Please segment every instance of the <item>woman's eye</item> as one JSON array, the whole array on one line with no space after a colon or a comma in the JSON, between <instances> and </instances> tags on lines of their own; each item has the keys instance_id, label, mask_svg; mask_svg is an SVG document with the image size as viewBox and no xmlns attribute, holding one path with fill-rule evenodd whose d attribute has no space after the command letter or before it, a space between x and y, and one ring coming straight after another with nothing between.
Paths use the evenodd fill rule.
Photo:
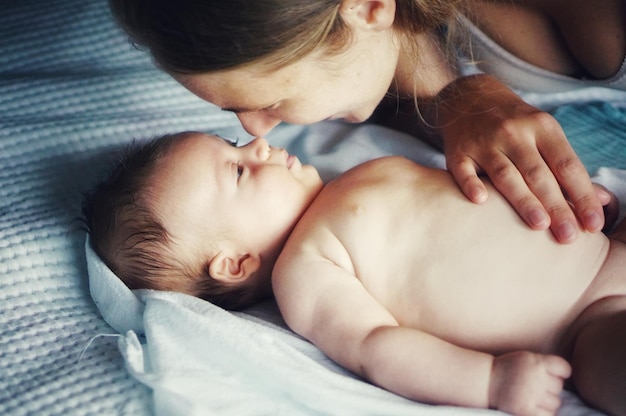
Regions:
<instances>
[{"instance_id":1,"label":"woman's eye","mask_svg":"<svg viewBox=\"0 0 626 416\"><path fill-rule=\"evenodd\" d=\"M268 112L269 112L278 108L280 103L281 102L277 102L269 106L263 108L259 111Z\"/></svg>"}]
</instances>

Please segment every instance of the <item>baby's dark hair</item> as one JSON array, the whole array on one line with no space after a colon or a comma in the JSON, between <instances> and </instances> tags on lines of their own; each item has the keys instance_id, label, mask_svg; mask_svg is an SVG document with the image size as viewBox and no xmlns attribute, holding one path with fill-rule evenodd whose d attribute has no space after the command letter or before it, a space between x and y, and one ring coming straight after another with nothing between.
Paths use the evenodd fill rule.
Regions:
<instances>
[{"instance_id":1,"label":"baby's dark hair","mask_svg":"<svg viewBox=\"0 0 626 416\"><path fill-rule=\"evenodd\" d=\"M106 265L131 289L151 289L181 292L202 298L226 309L240 309L250 305L256 300L252 288L225 284L212 278L202 261L195 264L179 257L173 249L173 239L161 222L153 206L151 197L155 188L154 174L160 166L160 161L165 157L181 135L168 135L143 142L132 142L115 165L109 175L83 196L82 212L93 249Z\"/></svg>"},{"instance_id":2,"label":"baby's dark hair","mask_svg":"<svg viewBox=\"0 0 626 416\"><path fill-rule=\"evenodd\" d=\"M275 68L293 63L322 46L330 53L338 53L350 45L351 33L339 14L342 0L123 0L109 0L111 10L121 27L127 32L134 43L148 49L159 66L171 73L199 73L232 69L263 60ZM411 34L434 30L450 22L462 0L396 0L395 28Z\"/></svg>"}]
</instances>

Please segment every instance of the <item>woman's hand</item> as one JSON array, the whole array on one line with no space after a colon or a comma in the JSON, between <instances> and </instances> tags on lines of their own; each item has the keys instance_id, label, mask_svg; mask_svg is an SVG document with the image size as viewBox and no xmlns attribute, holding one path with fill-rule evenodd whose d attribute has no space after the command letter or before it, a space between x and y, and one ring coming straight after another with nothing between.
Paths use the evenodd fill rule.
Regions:
<instances>
[{"instance_id":1,"label":"woman's hand","mask_svg":"<svg viewBox=\"0 0 626 416\"><path fill-rule=\"evenodd\" d=\"M488 194L479 174L486 174L493 183L530 227L537 229L550 228L559 242L566 243L574 241L577 236L577 217L586 230L593 232L600 231L605 223L602 204L608 202L608 197L594 189L585 168L570 145L557 121L550 115L528 104L493 77L486 74L460 78L446 87L436 98L435 105L429 108L427 118L442 135L448 168L467 197L477 203L486 201Z\"/></svg>"}]
</instances>

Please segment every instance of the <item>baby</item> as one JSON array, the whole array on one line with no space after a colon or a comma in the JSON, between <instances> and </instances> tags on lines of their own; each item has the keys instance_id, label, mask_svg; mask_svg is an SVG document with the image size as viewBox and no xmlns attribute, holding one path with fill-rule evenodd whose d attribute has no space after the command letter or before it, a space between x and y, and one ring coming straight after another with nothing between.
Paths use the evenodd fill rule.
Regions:
<instances>
[{"instance_id":1,"label":"baby","mask_svg":"<svg viewBox=\"0 0 626 416\"><path fill-rule=\"evenodd\" d=\"M409 398L429 403L500 409L518 415L553 415L559 407L564 380L572 376L573 388L592 405L612 414L626 415L626 272L626 244L601 234L584 232L572 244L558 244L550 232L530 230L501 195L490 187L490 198L479 206L466 199L447 171L423 167L401 157L380 158L357 166L324 186L315 168L258 138L239 148L218 137L192 131L157 139L132 151L85 201L84 210L95 251L129 287L177 291L199 296L227 308L241 308L273 293L287 324L338 363L378 385Z\"/></svg>"}]
</instances>

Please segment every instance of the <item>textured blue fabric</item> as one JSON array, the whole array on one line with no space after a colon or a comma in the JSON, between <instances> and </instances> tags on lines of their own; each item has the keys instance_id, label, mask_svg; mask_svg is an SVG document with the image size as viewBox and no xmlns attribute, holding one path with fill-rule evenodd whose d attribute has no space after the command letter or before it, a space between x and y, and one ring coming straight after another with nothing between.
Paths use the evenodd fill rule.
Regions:
<instances>
[{"instance_id":1,"label":"textured blue fabric","mask_svg":"<svg viewBox=\"0 0 626 416\"><path fill-rule=\"evenodd\" d=\"M113 22L104 0L0 0L0 183L0 415L87 415L152 414L152 398L149 389L128 374L115 338L96 336L115 332L102 318L89 294L84 249L85 234L79 221L81 192L88 189L111 160L110 152L121 148L130 140L183 130L209 130L227 137L247 137L235 117L199 100L153 66L148 56L134 49ZM624 168L624 113L601 104L587 107L567 107L556 112L574 146L592 171L599 164ZM300 147L314 148L317 142L309 140ZM337 167L337 161L329 158L328 167Z\"/></svg>"},{"instance_id":2,"label":"textured blue fabric","mask_svg":"<svg viewBox=\"0 0 626 416\"><path fill-rule=\"evenodd\" d=\"M561 124L570 142L592 176L600 166L626 169L626 108L619 108L603 102L586 104L562 106L554 111L553 115Z\"/></svg>"},{"instance_id":3,"label":"textured blue fabric","mask_svg":"<svg viewBox=\"0 0 626 416\"><path fill-rule=\"evenodd\" d=\"M236 118L199 100L154 67L147 56L133 48L113 22L105 0L0 0L0 15L0 415L86 415L151 414L151 391L128 374L115 339L95 335L114 332L101 317L89 295L84 254L85 235L79 223L81 192L87 190L111 159L107 155L112 148L119 148L132 139L178 130L210 128L240 134Z\"/></svg>"}]
</instances>

